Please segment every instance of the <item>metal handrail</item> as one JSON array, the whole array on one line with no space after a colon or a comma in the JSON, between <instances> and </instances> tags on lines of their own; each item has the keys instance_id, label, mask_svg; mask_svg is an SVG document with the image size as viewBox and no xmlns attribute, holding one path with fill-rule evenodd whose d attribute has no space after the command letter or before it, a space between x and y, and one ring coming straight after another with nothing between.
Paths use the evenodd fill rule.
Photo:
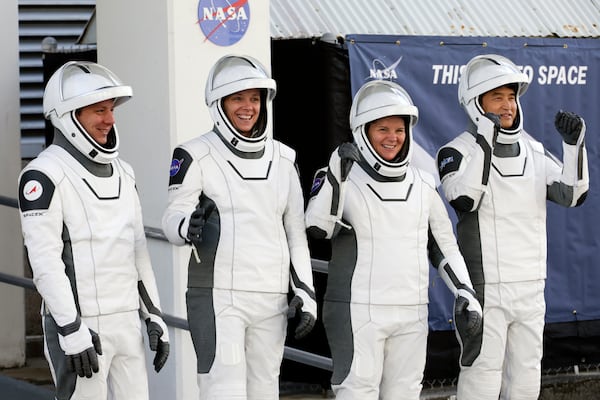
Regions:
<instances>
[{"instance_id":1,"label":"metal handrail","mask_svg":"<svg viewBox=\"0 0 600 400\"><path fill-rule=\"evenodd\" d=\"M18 208L18 203L17 199L15 199L8 197L0 195L0 205L3 205L8 206L14 208Z\"/></svg>"},{"instance_id":2,"label":"metal handrail","mask_svg":"<svg viewBox=\"0 0 600 400\"><path fill-rule=\"evenodd\" d=\"M285 345L284 350L284 358L290 360L314 367L330 371L334 370L331 358L326 357L290 347ZM21 287L32 290L36 290L35 286L32 279L13 275L0 272L0 281L12 285ZM162 317L164 321L168 326L189 331L189 325L186 319L163 313ZM147 237L159 240L168 241L162 230L157 228L148 227L144 227ZM313 259L312 264L313 270L320 272L327 273L327 261ZM14 208L18 208L18 200L0 195L0 204Z\"/></svg>"}]
</instances>

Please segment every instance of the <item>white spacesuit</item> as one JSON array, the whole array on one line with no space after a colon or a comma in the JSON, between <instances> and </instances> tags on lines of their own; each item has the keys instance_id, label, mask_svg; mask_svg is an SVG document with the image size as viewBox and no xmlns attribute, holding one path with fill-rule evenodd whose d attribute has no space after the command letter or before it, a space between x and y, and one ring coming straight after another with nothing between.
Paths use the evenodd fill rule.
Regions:
<instances>
[{"instance_id":1,"label":"white spacesuit","mask_svg":"<svg viewBox=\"0 0 600 400\"><path fill-rule=\"evenodd\" d=\"M437 158L444 195L458 213L457 233L459 245L484 312L483 339L474 346L481 346L480 354L471 365L462 363L458 386L458 398L462 400L497 400L501 392L501 399L537 399L539 395L545 306L544 289L546 274L546 199L568 207L578 206L585 198L589 183L587 156L584 144L585 126L583 119L571 113L559 112L556 117L556 127L563 137L563 164L559 162L523 130L523 116L519 98L527 89L530 80L509 60L499 55L481 55L468 62L459 84L459 100L471 120L468 129L439 150ZM512 126L501 126L499 116L486 114L482 105L484 94L503 87L514 91L512 102L516 102L516 113ZM511 113L505 104L505 117Z\"/></svg>"},{"instance_id":2,"label":"white spacesuit","mask_svg":"<svg viewBox=\"0 0 600 400\"><path fill-rule=\"evenodd\" d=\"M197 356L198 380L201 399L278 399L280 366L283 354L288 312L287 293L290 286L297 297L293 304L300 306L301 321L298 328L310 331L317 315L310 257L303 220L304 202L293 150L272 138L268 110L276 91L276 84L257 61L247 56L225 56L216 62L210 72L206 87L206 101L215 125L213 130L176 147L173 153L169 185L169 203L163 217L163 229L169 240L176 245L192 244L193 250L189 263L187 301L189 325ZM248 89L260 89L260 114L252 136L241 135L227 116L224 106L225 99Z\"/></svg>"},{"instance_id":3,"label":"white spacesuit","mask_svg":"<svg viewBox=\"0 0 600 400\"><path fill-rule=\"evenodd\" d=\"M472 331L477 331L481 316L481 309L475 298L465 265L458 248L446 209L430 174L410 165L412 149L412 129L417 122L418 110L402 87L388 81L369 81L356 94L351 108L350 121L355 144L344 143L333 152L327 166L316 173L305 217L308 233L318 238L332 239L332 251L323 314L323 319L333 359L332 387L338 399L418 399L425 366L428 329L428 303L429 269L428 252L445 283L459 300L459 314L466 319ZM367 135L368 125L388 116L400 116L405 120L406 138L397 156L388 162L378 154Z\"/></svg>"},{"instance_id":4,"label":"white spacesuit","mask_svg":"<svg viewBox=\"0 0 600 400\"><path fill-rule=\"evenodd\" d=\"M140 316L146 321L151 346L156 350L155 367L158 371L164 365L169 351L167 326L162 321L158 292L147 248L140 205L133 172L128 164L117 158L119 141L111 109L106 111L110 129L106 144L99 144L78 119L79 111L105 101L116 106L131 98L131 88L123 85L113 73L98 64L86 62L69 62L58 69L48 82L44 95L44 114L56 127L54 143L26 166L19 177L19 202L23 235L36 287L43 300L42 311L46 354L56 386L56 399L148 399L148 386Z\"/></svg>"}]
</instances>

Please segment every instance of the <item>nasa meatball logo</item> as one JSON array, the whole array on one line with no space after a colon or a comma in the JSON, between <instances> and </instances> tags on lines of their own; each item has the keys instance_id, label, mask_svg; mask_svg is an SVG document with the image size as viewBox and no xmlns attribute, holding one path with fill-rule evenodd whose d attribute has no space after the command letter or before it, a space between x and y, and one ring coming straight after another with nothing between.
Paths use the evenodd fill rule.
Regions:
<instances>
[{"instance_id":1,"label":"nasa meatball logo","mask_svg":"<svg viewBox=\"0 0 600 400\"><path fill-rule=\"evenodd\" d=\"M184 160L183 159L179 160L177 159L173 159L171 163L170 170L170 176L172 177L176 175L179 171Z\"/></svg>"},{"instance_id":2,"label":"nasa meatball logo","mask_svg":"<svg viewBox=\"0 0 600 400\"><path fill-rule=\"evenodd\" d=\"M238 42L247 32L250 20L250 15L249 0L200 0L198 6L198 23L205 37L205 42L208 41L220 46L230 46Z\"/></svg>"},{"instance_id":3,"label":"nasa meatball logo","mask_svg":"<svg viewBox=\"0 0 600 400\"><path fill-rule=\"evenodd\" d=\"M40 198L43 192L43 188L40 182L36 180L29 180L24 186L23 191L23 195L26 200L30 201L34 201Z\"/></svg>"}]
</instances>

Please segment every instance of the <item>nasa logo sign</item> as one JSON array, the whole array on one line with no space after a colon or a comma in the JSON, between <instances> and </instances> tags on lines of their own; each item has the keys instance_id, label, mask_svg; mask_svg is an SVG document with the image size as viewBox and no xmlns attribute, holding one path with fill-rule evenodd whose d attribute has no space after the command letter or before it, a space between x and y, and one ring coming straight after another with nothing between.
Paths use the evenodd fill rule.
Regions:
<instances>
[{"instance_id":1,"label":"nasa logo sign","mask_svg":"<svg viewBox=\"0 0 600 400\"><path fill-rule=\"evenodd\" d=\"M220 46L229 46L238 42L246 34L250 20L249 0L200 0L198 4L198 23L202 31L206 38L204 42L209 41Z\"/></svg>"}]
</instances>

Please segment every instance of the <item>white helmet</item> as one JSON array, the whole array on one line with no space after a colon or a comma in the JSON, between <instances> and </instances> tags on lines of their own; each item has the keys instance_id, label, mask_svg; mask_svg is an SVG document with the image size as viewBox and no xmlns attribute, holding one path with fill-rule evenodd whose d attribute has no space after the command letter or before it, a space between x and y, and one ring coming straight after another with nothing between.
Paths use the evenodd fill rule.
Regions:
<instances>
[{"instance_id":1,"label":"white helmet","mask_svg":"<svg viewBox=\"0 0 600 400\"><path fill-rule=\"evenodd\" d=\"M262 64L250 56L226 55L218 60L210 70L205 89L205 100L217 129L227 142L237 149L244 152L256 152L263 150L270 128L268 110L276 93L276 82L271 78ZM251 137L247 137L238 132L226 115L222 105L222 99L229 95L248 89L261 89L261 108L259 117Z\"/></svg>"},{"instance_id":2,"label":"white helmet","mask_svg":"<svg viewBox=\"0 0 600 400\"><path fill-rule=\"evenodd\" d=\"M412 154L412 129L418 121L418 110L406 90L394 82L382 80L373 80L364 84L357 92L354 97L350 112L350 127L356 144L363 157L378 174L388 177L400 177L405 174ZM406 130L406 138L402 148L395 160L387 161L377 154L367 136L367 123L389 116L404 116L407 123Z\"/></svg>"},{"instance_id":3,"label":"white helmet","mask_svg":"<svg viewBox=\"0 0 600 400\"><path fill-rule=\"evenodd\" d=\"M45 118L50 120L53 124L77 150L93 161L105 164L118 157L119 138L116 126L113 125L106 144L102 146L94 140L78 121L75 114L77 110L96 103L115 98L114 107L118 106L131 98L132 90L130 86L123 85L119 78L108 69L96 63L84 61L70 61L61 66L51 77L46 86L43 98L43 111Z\"/></svg>"},{"instance_id":4,"label":"white helmet","mask_svg":"<svg viewBox=\"0 0 600 400\"><path fill-rule=\"evenodd\" d=\"M471 59L466 66L459 81L458 94L459 101L473 123L477 124L478 119L484 114L480 101L480 96L493 89L512 84L516 85L517 115L512 127L506 129L501 127L498 138L499 142L509 143L517 141L523 124L523 117L519 98L526 92L529 84L529 77L520 71L514 63L505 57L493 54L475 56Z\"/></svg>"}]
</instances>

